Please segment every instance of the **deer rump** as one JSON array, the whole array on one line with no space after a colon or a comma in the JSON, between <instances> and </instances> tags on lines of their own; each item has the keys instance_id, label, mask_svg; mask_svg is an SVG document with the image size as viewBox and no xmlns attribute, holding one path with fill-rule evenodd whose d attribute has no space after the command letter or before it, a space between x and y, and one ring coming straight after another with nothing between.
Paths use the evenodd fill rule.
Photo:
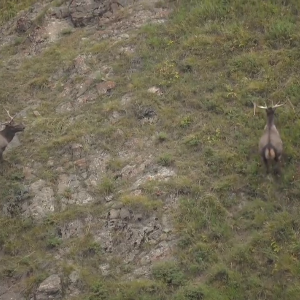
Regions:
<instances>
[{"instance_id":1,"label":"deer rump","mask_svg":"<svg viewBox=\"0 0 300 300\"><path fill-rule=\"evenodd\" d=\"M273 160L277 161L280 160L282 154L283 146L279 133L276 128L274 124L271 128L267 128L266 131L261 138L259 144L259 149L260 153L264 160Z\"/></svg>"}]
</instances>

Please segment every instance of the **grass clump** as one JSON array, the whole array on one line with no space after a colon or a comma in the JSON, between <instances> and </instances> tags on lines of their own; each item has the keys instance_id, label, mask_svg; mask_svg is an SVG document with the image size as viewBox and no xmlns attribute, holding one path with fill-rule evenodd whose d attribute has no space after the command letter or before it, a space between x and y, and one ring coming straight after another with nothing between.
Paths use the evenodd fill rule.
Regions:
<instances>
[{"instance_id":1,"label":"grass clump","mask_svg":"<svg viewBox=\"0 0 300 300\"><path fill-rule=\"evenodd\" d=\"M0 4L0 24L2 24L7 21L14 17L19 11L27 8L31 5L37 2L37 0L26 0L22 1L14 0L2 0Z\"/></svg>"},{"instance_id":2,"label":"grass clump","mask_svg":"<svg viewBox=\"0 0 300 300\"><path fill-rule=\"evenodd\" d=\"M158 164L160 164L162 166L166 167L170 167L174 162L174 157L173 159L172 155L165 153L167 154L161 155L158 159Z\"/></svg>"},{"instance_id":3,"label":"grass clump","mask_svg":"<svg viewBox=\"0 0 300 300\"><path fill-rule=\"evenodd\" d=\"M137 211L146 212L150 212L154 210L158 210L162 205L162 202L159 200L153 200L148 197L149 196L143 195L134 195L130 194L132 195L125 195L121 197L121 202L125 205Z\"/></svg>"},{"instance_id":4,"label":"grass clump","mask_svg":"<svg viewBox=\"0 0 300 300\"><path fill-rule=\"evenodd\" d=\"M171 262L167 262L159 263L154 266L153 265L152 274L153 278L162 282L170 286L175 286L173 287L179 286L184 284L186 279L184 274L181 270L177 263L173 262L169 261Z\"/></svg>"},{"instance_id":5,"label":"grass clump","mask_svg":"<svg viewBox=\"0 0 300 300\"><path fill-rule=\"evenodd\" d=\"M96 188L97 193L99 193L101 195L107 196L112 193L115 189L115 181L111 178L107 177L103 177L101 181Z\"/></svg>"},{"instance_id":6,"label":"grass clump","mask_svg":"<svg viewBox=\"0 0 300 300\"><path fill-rule=\"evenodd\" d=\"M167 140L168 138L168 137L167 133L163 132L161 132L157 134L157 141L161 143Z\"/></svg>"}]
</instances>

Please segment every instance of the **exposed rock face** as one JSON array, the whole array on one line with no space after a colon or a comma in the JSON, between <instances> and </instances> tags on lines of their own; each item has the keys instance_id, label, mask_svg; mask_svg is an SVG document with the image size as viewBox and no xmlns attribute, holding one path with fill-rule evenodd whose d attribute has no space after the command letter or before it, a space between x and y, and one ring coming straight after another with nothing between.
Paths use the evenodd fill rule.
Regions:
<instances>
[{"instance_id":1,"label":"exposed rock face","mask_svg":"<svg viewBox=\"0 0 300 300\"><path fill-rule=\"evenodd\" d=\"M53 14L58 18L63 18L70 17L74 27L83 27L89 24L93 24L98 23L100 18L111 18L119 9L137 1L134 0L82 0L80 1L70 1L69 5L60 7L53 9Z\"/></svg>"},{"instance_id":2,"label":"exposed rock face","mask_svg":"<svg viewBox=\"0 0 300 300\"><path fill-rule=\"evenodd\" d=\"M72 205L86 205L95 203L103 208L103 215L76 216L59 225L59 239L66 241L66 246L57 248L53 258L58 266L62 259L76 265L76 261L68 256L68 239L83 237L89 232L95 242L99 244L104 254L103 261L99 262L99 274L106 276L117 271L113 262L116 257L133 269L121 279L148 277L152 263L159 260L170 258L176 239L171 220L171 210L177 207L177 195L158 196L158 200L162 203L161 211L144 211L127 206L118 200L123 191L118 190L104 196L95 194L94 190L107 174L109 163L115 157L124 163L119 169L112 171L112 179L126 182L126 195L143 195L142 186L149 181L166 181L175 176L176 172L170 167L163 167L157 164L155 155L151 151L155 152L152 137L139 138L135 137L126 138L122 128L113 133L115 138L124 140L119 149L114 149L113 153L95 142L99 137L89 133L80 140L57 149L58 153L49 153L48 161L44 164L29 159L23 169L24 181L24 190L21 195L3 209L8 216L20 215L40 221L54 213L66 210ZM28 41L32 44L17 55L20 60L26 55L37 55L49 45L64 37L63 30L77 31L72 26L71 21L75 27L88 27L80 30L88 30L91 24L91 34L81 40L88 39L96 44L104 38L113 44L130 39L132 30L150 22L164 22L163 8L150 7L157 0L148 0L144 1L149 7L144 6L140 0L68 0L66 6L53 8L45 14L44 23L37 27L33 21L45 7L43 1L36 3L28 15L19 16L6 26L12 26L15 35L28 35ZM63 118L65 113L75 112L69 122L75 122L86 116L80 111L85 104L111 96L120 87L109 61L102 60L95 67L93 53L78 53L69 69L59 70L49 78L49 87L57 88L56 84L61 84L58 98L64 99L54 108L58 118ZM57 270L52 270L54 274L42 282L31 297L36 300L59 299L80 295L79 272L73 271L66 280ZM115 54L117 59L122 55L127 55L131 62L129 75L142 68L143 59L135 55L135 45L122 46ZM146 126L158 120L159 112L153 107L143 107L133 116ZM120 96L120 106L125 111L131 111L136 94L130 92ZM114 124L125 116L117 109L107 113L107 124ZM40 179L40 171L47 169L55 174L55 180ZM10 291L0 300L23 300L19 294ZM161 97L163 92L154 87L148 92ZM35 113L36 108L31 107L36 119L45 117L41 108L40 113ZM0 45L7 43L10 39L7 34L0 37ZM19 146L17 136L11 147ZM120 12L126 7L126 16Z\"/></svg>"},{"instance_id":3,"label":"exposed rock face","mask_svg":"<svg viewBox=\"0 0 300 300\"><path fill-rule=\"evenodd\" d=\"M31 20L26 16L22 16L24 17L20 17L17 21L16 26L16 32L19 33L23 33L29 30L33 24Z\"/></svg>"},{"instance_id":4,"label":"exposed rock face","mask_svg":"<svg viewBox=\"0 0 300 300\"><path fill-rule=\"evenodd\" d=\"M62 292L61 281L60 277L57 274L53 274L41 283L37 290L35 299L38 300L58 300L62 299Z\"/></svg>"},{"instance_id":5,"label":"exposed rock face","mask_svg":"<svg viewBox=\"0 0 300 300\"><path fill-rule=\"evenodd\" d=\"M0 299L3 300L25 300L25 298L20 294L11 290L10 291L10 287L3 285L0 284Z\"/></svg>"},{"instance_id":6,"label":"exposed rock face","mask_svg":"<svg viewBox=\"0 0 300 300\"><path fill-rule=\"evenodd\" d=\"M54 192L52 188L48 186L47 185L45 181L40 179L32 184L29 189L30 191L34 196L24 214L27 216L31 215L32 216L36 218L42 218L46 216L48 214L54 212L55 204Z\"/></svg>"}]
</instances>

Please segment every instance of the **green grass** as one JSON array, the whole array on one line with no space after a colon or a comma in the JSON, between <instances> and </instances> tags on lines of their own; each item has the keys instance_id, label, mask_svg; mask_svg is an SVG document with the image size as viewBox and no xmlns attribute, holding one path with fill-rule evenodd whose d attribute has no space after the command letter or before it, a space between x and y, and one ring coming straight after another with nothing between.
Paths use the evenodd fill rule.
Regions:
<instances>
[{"instance_id":1,"label":"green grass","mask_svg":"<svg viewBox=\"0 0 300 300\"><path fill-rule=\"evenodd\" d=\"M67 241L62 241L55 229L69 221L97 215L106 211L99 203L80 208L70 207L66 212L56 212L37 226L36 221L21 218L17 209L11 218L1 214L0 251L1 255L0 278L18 278L25 274L30 274L22 287L28 295L47 276L44 265L48 263L54 269L60 269L54 255L58 249L71 248L69 255L62 260L68 270L71 259L74 268L80 270L81 294L78 299L140 299L144 300L165 299L212 300L297 299L300 289L300 242L299 168L300 124L299 120L300 64L299 1L284 1L205 0L201 1L183 0L177 4L167 24L145 26L131 39L112 46L108 42L82 41L82 37L90 37L90 33L84 29L67 32L61 40L38 56L24 59L10 70L6 69L6 59L12 59L23 42L19 40L12 46L1 47L0 78L0 101L14 113L27 106L30 99L40 99L38 110L42 116L37 118L29 112L26 122L28 127L21 137L23 145L6 155L7 159L22 167L32 160L39 164L36 171L52 186L56 186L58 176L54 170L45 171L45 163L54 156L56 165L72 171L62 154L71 142L83 143L87 154L100 148L111 155L104 179L97 184L94 193L99 199L131 186L131 179L118 181L114 177L126 164L135 163L119 159L118 152L133 138L154 140L153 146L145 147L142 142L136 144L134 150L146 156L152 154L156 165L175 169L178 175L166 182L151 181L141 185L142 195L133 195L123 191L117 196L122 203L135 211L148 213L162 213L162 205L168 195L177 195L180 203L173 216L179 241L174 251L175 261L155 264L149 280L120 281L116 272L105 278L100 274L97 265L106 258L90 234ZM99 65L106 64L114 68L113 79L117 84L110 97L100 97L94 102L81 106L75 111L58 114L55 109L65 101L60 95L62 85L68 81L75 56L90 52L92 56L86 63L96 72ZM285 148L283 174L280 180L265 176L257 151L258 140L265 124L265 112L259 110L254 117L252 101L263 103L270 100L288 102L276 112L276 123L281 133ZM9 167L5 175L0 177L0 204L14 203L29 182L23 178L22 169ZM125 93L133 93L133 100L126 107L126 112L114 125L107 121L114 111L124 113L118 102ZM138 118L145 107L153 108L159 117L157 123L141 125ZM115 58L119 46L136 45L136 52ZM142 61L138 71L127 74L136 56ZM146 92L151 86L158 86L164 93L160 96ZM84 82L86 78L80 76L69 81L74 85ZM55 88L51 86L54 74L59 74ZM0 20L8 20L0 6ZM121 262L123 276L127 267Z\"/></svg>"},{"instance_id":2,"label":"green grass","mask_svg":"<svg viewBox=\"0 0 300 300\"><path fill-rule=\"evenodd\" d=\"M14 0L2 0L0 4L0 24L2 24L7 21L11 19L21 10L28 8L28 7L38 1L34 0L26 0L22 1Z\"/></svg>"}]
</instances>

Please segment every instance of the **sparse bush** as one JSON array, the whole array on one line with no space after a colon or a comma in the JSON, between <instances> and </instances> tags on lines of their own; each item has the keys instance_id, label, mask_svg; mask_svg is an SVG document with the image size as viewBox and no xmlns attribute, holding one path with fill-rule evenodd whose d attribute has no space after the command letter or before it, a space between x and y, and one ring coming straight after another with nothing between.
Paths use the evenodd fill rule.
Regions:
<instances>
[{"instance_id":1,"label":"sparse bush","mask_svg":"<svg viewBox=\"0 0 300 300\"><path fill-rule=\"evenodd\" d=\"M190 136L186 137L185 142L186 145L192 147L193 147L197 146L201 144L201 140L199 136L197 135L191 134L193 135L188 135Z\"/></svg>"},{"instance_id":2,"label":"sparse bush","mask_svg":"<svg viewBox=\"0 0 300 300\"><path fill-rule=\"evenodd\" d=\"M193 120L191 116L187 116L183 118L180 123L180 126L184 128L188 127L192 124Z\"/></svg>"},{"instance_id":3,"label":"sparse bush","mask_svg":"<svg viewBox=\"0 0 300 300\"><path fill-rule=\"evenodd\" d=\"M186 279L185 275L184 274L181 270L177 263L173 262L169 261L171 262L165 262L159 263L153 266L152 271L152 275L155 279L163 282L171 286L178 286L183 285Z\"/></svg>"},{"instance_id":4,"label":"sparse bush","mask_svg":"<svg viewBox=\"0 0 300 300\"><path fill-rule=\"evenodd\" d=\"M123 160L115 158L113 158L109 160L107 164L107 169L113 172L115 172L119 171L125 166L125 162Z\"/></svg>"},{"instance_id":5,"label":"sparse bush","mask_svg":"<svg viewBox=\"0 0 300 300\"><path fill-rule=\"evenodd\" d=\"M61 33L62 36L68 35L72 34L73 30L70 28L66 28L62 30Z\"/></svg>"},{"instance_id":6,"label":"sparse bush","mask_svg":"<svg viewBox=\"0 0 300 300\"><path fill-rule=\"evenodd\" d=\"M62 240L60 238L56 237L52 237L48 239L47 243L47 247L50 249L52 249L58 247L62 242Z\"/></svg>"},{"instance_id":7,"label":"sparse bush","mask_svg":"<svg viewBox=\"0 0 300 300\"><path fill-rule=\"evenodd\" d=\"M161 156L160 156L158 160L158 163L163 166L166 167L167 167L171 166L174 162L174 161L173 157L169 154L165 154Z\"/></svg>"},{"instance_id":8,"label":"sparse bush","mask_svg":"<svg viewBox=\"0 0 300 300\"><path fill-rule=\"evenodd\" d=\"M108 195L112 193L115 189L115 181L112 179L108 177L104 177L99 184L96 189L99 194L107 196Z\"/></svg>"},{"instance_id":9,"label":"sparse bush","mask_svg":"<svg viewBox=\"0 0 300 300\"><path fill-rule=\"evenodd\" d=\"M107 289L106 288L104 283L102 282L95 282L91 287L91 292L89 296L88 295L88 300L105 300L109 299L109 294Z\"/></svg>"},{"instance_id":10,"label":"sparse bush","mask_svg":"<svg viewBox=\"0 0 300 300\"><path fill-rule=\"evenodd\" d=\"M296 25L288 20L277 20L272 24L271 25L267 34L267 38L275 42L286 42L290 43L292 39L293 33L294 33L296 29Z\"/></svg>"},{"instance_id":11,"label":"sparse bush","mask_svg":"<svg viewBox=\"0 0 300 300\"><path fill-rule=\"evenodd\" d=\"M163 132L161 132L157 135L157 139L159 142L163 142L167 140L168 138L168 137L167 133Z\"/></svg>"},{"instance_id":12,"label":"sparse bush","mask_svg":"<svg viewBox=\"0 0 300 300\"><path fill-rule=\"evenodd\" d=\"M177 300L203 300L205 299L205 295L201 286L196 286L190 285L192 286L185 287L176 294L174 299Z\"/></svg>"},{"instance_id":13,"label":"sparse bush","mask_svg":"<svg viewBox=\"0 0 300 300\"><path fill-rule=\"evenodd\" d=\"M156 210L162 206L162 202L157 200L154 200L147 197L149 196L143 195L135 195L131 194L133 195L125 195L121 197L121 202L125 205L131 208L139 211L148 212L155 210Z\"/></svg>"}]
</instances>

